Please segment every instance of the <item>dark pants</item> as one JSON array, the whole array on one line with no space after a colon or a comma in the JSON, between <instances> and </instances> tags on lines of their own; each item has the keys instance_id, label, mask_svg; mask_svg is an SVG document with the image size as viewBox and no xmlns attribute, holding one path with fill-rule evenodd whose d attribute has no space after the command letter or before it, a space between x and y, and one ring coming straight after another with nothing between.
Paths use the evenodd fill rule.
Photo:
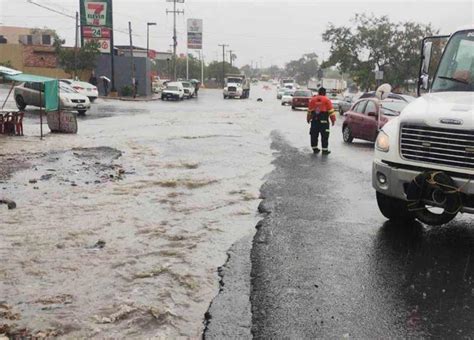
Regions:
<instances>
[{"instance_id":1,"label":"dark pants","mask_svg":"<svg viewBox=\"0 0 474 340\"><path fill-rule=\"evenodd\" d=\"M318 145L319 135L321 135L321 142L323 151L328 151L328 146L330 130L329 120L319 119L315 119L317 120L312 120L311 125L310 131L311 141L311 146L313 150L317 149Z\"/></svg>"}]
</instances>

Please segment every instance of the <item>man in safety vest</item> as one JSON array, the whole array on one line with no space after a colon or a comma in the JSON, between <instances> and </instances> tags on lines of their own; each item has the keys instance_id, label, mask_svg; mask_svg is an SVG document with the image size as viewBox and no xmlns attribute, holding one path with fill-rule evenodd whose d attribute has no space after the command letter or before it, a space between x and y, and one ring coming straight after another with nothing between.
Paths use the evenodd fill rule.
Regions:
<instances>
[{"instance_id":1,"label":"man in safety vest","mask_svg":"<svg viewBox=\"0 0 474 340\"><path fill-rule=\"evenodd\" d=\"M326 97L326 89L322 87L318 90L318 95L311 98L308 107L307 122L311 124L310 132L311 140L311 146L314 153L318 153L321 151L318 147L318 143L319 135L321 134L322 151L323 155L331 154L328 148L328 144L330 131L329 119L334 127L336 119L336 114L333 108L332 102Z\"/></svg>"}]
</instances>

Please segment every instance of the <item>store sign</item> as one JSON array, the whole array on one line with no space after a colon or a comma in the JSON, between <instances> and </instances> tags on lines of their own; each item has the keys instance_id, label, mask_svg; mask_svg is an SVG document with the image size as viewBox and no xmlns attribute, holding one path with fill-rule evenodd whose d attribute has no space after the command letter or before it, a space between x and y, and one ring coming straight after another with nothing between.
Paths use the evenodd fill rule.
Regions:
<instances>
[{"instance_id":1,"label":"store sign","mask_svg":"<svg viewBox=\"0 0 474 340\"><path fill-rule=\"evenodd\" d=\"M188 49L202 49L203 33L203 23L202 19L188 19L187 22L187 41Z\"/></svg>"},{"instance_id":2,"label":"store sign","mask_svg":"<svg viewBox=\"0 0 474 340\"><path fill-rule=\"evenodd\" d=\"M85 43L94 42L98 44L98 48L101 53L110 53L110 39L92 38L86 38L85 36L84 41Z\"/></svg>"},{"instance_id":3,"label":"store sign","mask_svg":"<svg viewBox=\"0 0 474 340\"><path fill-rule=\"evenodd\" d=\"M111 35L111 31L109 28L101 27L89 27L87 26L83 28L83 37L86 38L105 38L110 39Z\"/></svg>"},{"instance_id":4,"label":"store sign","mask_svg":"<svg viewBox=\"0 0 474 340\"><path fill-rule=\"evenodd\" d=\"M110 53L111 51L110 44L111 46L112 28L112 0L80 0L80 5L81 25L82 29L81 34L82 44L92 41L99 43L99 49L101 53Z\"/></svg>"}]
</instances>

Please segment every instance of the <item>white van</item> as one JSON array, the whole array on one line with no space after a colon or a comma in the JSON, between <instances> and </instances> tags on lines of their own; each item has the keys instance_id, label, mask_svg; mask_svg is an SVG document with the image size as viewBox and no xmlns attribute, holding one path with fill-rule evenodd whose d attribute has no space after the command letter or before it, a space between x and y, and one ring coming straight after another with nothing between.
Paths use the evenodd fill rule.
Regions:
<instances>
[{"instance_id":1,"label":"white van","mask_svg":"<svg viewBox=\"0 0 474 340\"><path fill-rule=\"evenodd\" d=\"M176 100L183 100L184 96L184 88L182 83L180 82L169 82L163 90L161 95L161 99L163 100L167 100L171 99Z\"/></svg>"}]
</instances>

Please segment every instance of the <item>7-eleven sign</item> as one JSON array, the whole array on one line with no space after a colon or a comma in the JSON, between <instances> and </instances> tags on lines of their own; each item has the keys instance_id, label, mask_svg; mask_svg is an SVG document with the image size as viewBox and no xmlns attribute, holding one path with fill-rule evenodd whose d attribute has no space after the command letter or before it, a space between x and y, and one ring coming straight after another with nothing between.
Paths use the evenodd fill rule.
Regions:
<instances>
[{"instance_id":1,"label":"7-eleven sign","mask_svg":"<svg viewBox=\"0 0 474 340\"><path fill-rule=\"evenodd\" d=\"M86 17L87 25L100 26L105 26L107 21L107 3L105 2L86 2Z\"/></svg>"},{"instance_id":2,"label":"7-eleven sign","mask_svg":"<svg viewBox=\"0 0 474 340\"><path fill-rule=\"evenodd\" d=\"M102 26L111 27L112 21L112 5L111 0L80 0L81 16L81 22L82 26Z\"/></svg>"}]
</instances>

